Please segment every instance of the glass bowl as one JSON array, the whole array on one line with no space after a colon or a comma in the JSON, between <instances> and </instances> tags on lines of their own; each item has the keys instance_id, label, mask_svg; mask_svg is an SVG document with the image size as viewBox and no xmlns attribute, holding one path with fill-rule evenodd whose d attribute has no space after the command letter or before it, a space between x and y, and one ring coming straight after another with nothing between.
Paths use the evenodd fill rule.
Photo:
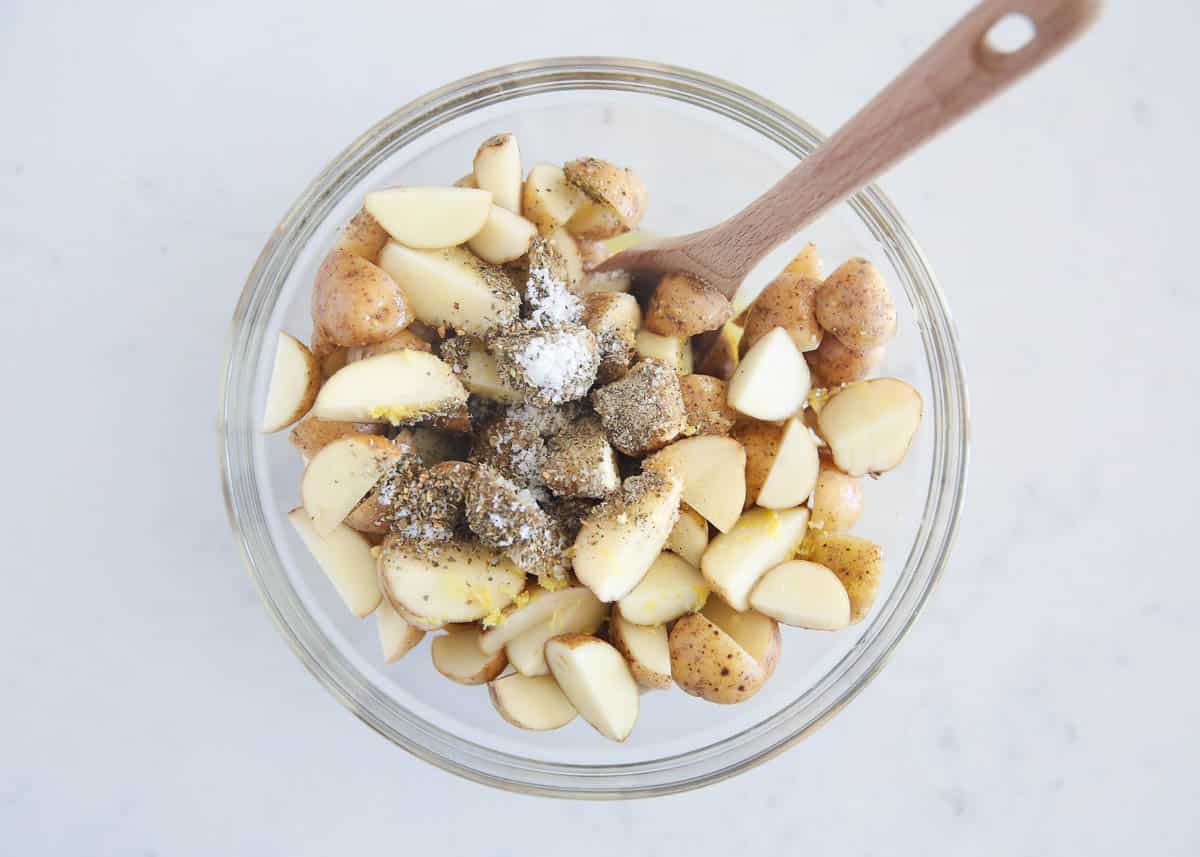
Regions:
<instances>
[{"instance_id":1,"label":"glass bowl","mask_svg":"<svg viewBox=\"0 0 1200 857\"><path fill-rule=\"evenodd\" d=\"M301 461L282 433L265 437L257 431L279 330L309 339L309 291L318 262L369 189L393 183L448 184L470 170L475 147L491 133L516 132L525 165L594 154L637 169L651 191L645 227L659 234L682 234L716 223L758 195L819 143L821 136L801 119L744 89L689 70L625 59L565 58L510 65L450 84L394 112L354 141L307 188L275 230L252 271L237 306L225 373L219 427L225 495L236 540L266 608L295 653L320 682L366 724L416 756L469 779L514 791L577 798L623 798L681 791L721 780L764 761L809 735L861 690L910 627L946 563L962 501L967 460L967 398L953 324L928 264L894 207L875 187L866 188L769 258L746 282L750 290L763 285L805 241L815 241L829 267L854 254L874 259L897 294L900 329L880 372L908 379L925 397L926 418L903 465L865 488L866 511L855 531L882 544L888 569L875 607L867 620L837 634L785 629L780 667L758 695L739 706L715 706L676 691L644 694L638 727L623 745L606 741L580 719L556 733L523 732L507 724L493 711L484 688L457 686L435 673L424 648L389 666L381 661L374 622L351 616L284 519L297 503Z\"/></svg>"}]
</instances>

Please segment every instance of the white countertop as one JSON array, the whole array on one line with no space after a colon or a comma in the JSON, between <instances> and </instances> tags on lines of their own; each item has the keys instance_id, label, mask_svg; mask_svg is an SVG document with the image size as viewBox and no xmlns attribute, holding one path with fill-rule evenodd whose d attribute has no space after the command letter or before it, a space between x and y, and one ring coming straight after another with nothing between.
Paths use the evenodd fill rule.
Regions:
<instances>
[{"instance_id":1,"label":"white countertop","mask_svg":"<svg viewBox=\"0 0 1200 857\"><path fill-rule=\"evenodd\" d=\"M1200 301L1195 274L1199 64L1195 2L1116 3L1085 42L882 181L915 230L947 289L964 345L973 402L973 466L965 518L951 569L892 663L848 709L803 745L749 774L699 793L624 805L557 803L490 792L412 760L361 725L307 675L269 623L234 552L220 496L212 426L229 315L246 273L280 214L332 154L388 110L451 78L521 58L570 53L642 56L700 68L761 92L831 129L967 6L963 2L736 2L718 23L702 19L699 3L610 0L602 8L515 0L502 4L337 3L318 12L301 3L91 4L82 8L9 0L0 11L0 341L4 342L3 592L0 596L0 851L52 855L351 855L379 853L612 855L657 850L668 840L694 853L1183 855L1200 853L1196 774L1200 766L1200 696L1196 688L1200 578L1195 557Z\"/></svg>"}]
</instances>

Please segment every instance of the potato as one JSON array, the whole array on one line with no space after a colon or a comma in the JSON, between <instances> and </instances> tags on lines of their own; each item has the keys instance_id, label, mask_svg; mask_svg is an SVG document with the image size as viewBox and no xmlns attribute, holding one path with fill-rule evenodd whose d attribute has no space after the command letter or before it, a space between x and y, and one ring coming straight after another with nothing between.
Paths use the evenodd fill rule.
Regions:
<instances>
[{"instance_id":1,"label":"potato","mask_svg":"<svg viewBox=\"0 0 1200 857\"><path fill-rule=\"evenodd\" d=\"M817 293L815 308L816 318L822 328L840 340L843 345L858 351L863 351L883 345L894 335L897 322L896 307L880 273L873 264L863 258L851 258L836 269L823 283Z\"/></svg>"},{"instance_id":2,"label":"potato","mask_svg":"<svg viewBox=\"0 0 1200 857\"><path fill-rule=\"evenodd\" d=\"M709 595L709 586L697 569L673 553L661 553L635 588L618 601L624 616L631 622L640 625L652 626L671 622L688 613L699 611L704 605Z\"/></svg>"},{"instance_id":3,"label":"potato","mask_svg":"<svg viewBox=\"0 0 1200 857\"><path fill-rule=\"evenodd\" d=\"M605 242L581 237L576 234L578 244L585 273L589 273L595 268L612 255ZM570 229L570 221L566 228Z\"/></svg>"},{"instance_id":4,"label":"potato","mask_svg":"<svg viewBox=\"0 0 1200 857\"><path fill-rule=\"evenodd\" d=\"M597 383L603 385L624 377L636 358L636 335L641 323L641 309L633 295L622 293L596 292L584 296L583 322L596 338L600 362L597 374Z\"/></svg>"},{"instance_id":5,"label":"potato","mask_svg":"<svg viewBox=\"0 0 1200 857\"><path fill-rule=\"evenodd\" d=\"M491 192L494 204L514 214L520 215L522 180L521 160L518 141L512 133L502 133L489 138L481 144L474 158L472 176L475 186Z\"/></svg>"},{"instance_id":6,"label":"potato","mask_svg":"<svg viewBox=\"0 0 1200 857\"><path fill-rule=\"evenodd\" d=\"M672 678L688 694L719 704L733 704L745 701L759 691L769 675L762 665L730 636L703 614L695 613L683 617L673 626L668 639Z\"/></svg>"},{"instance_id":7,"label":"potato","mask_svg":"<svg viewBox=\"0 0 1200 857\"><path fill-rule=\"evenodd\" d=\"M639 699L638 686L623 656L609 643L596 637L579 634L567 634L552 639L545 644L545 657L551 672L564 694L582 717L604 736L618 742L625 740L632 731L639 713Z\"/></svg>"},{"instance_id":8,"label":"potato","mask_svg":"<svg viewBox=\"0 0 1200 857\"><path fill-rule=\"evenodd\" d=\"M503 650L490 654L484 652L479 648L480 626L473 624L447 625L446 632L434 638L431 647L431 655L435 669L450 680L466 685L484 684L497 677L508 664Z\"/></svg>"},{"instance_id":9,"label":"potato","mask_svg":"<svg viewBox=\"0 0 1200 857\"><path fill-rule=\"evenodd\" d=\"M708 435L701 435L676 441L642 462L643 472L654 470L671 473L683 482L682 500L721 531L726 532L734 525L744 508L745 490L746 454L741 444L732 438Z\"/></svg>"},{"instance_id":10,"label":"potato","mask_svg":"<svg viewBox=\"0 0 1200 857\"><path fill-rule=\"evenodd\" d=\"M394 606L403 609L426 624L473 622L509 605L525 586L525 575L498 552L474 543L456 540L432 545L419 545L390 535L384 542L378 561L380 587Z\"/></svg>"},{"instance_id":11,"label":"potato","mask_svg":"<svg viewBox=\"0 0 1200 857\"><path fill-rule=\"evenodd\" d=\"M335 249L329 253L318 272L314 286L312 300L313 322L339 346L367 345L389 339L409 324L413 318L412 310L403 291L384 270L362 258L346 251Z\"/></svg>"},{"instance_id":12,"label":"potato","mask_svg":"<svg viewBox=\"0 0 1200 857\"><path fill-rule=\"evenodd\" d=\"M591 157L586 157L566 163L563 168L565 179L571 185L579 189L591 200L606 205L614 211L621 224L627 229L635 229L644 215L647 201L647 191L644 184L630 169L623 169L609 162Z\"/></svg>"},{"instance_id":13,"label":"potato","mask_svg":"<svg viewBox=\"0 0 1200 857\"><path fill-rule=\"evenodd\" d=\"M852 528L861 514L863 501L859 480L844 473L831 463L822 462L812 499L811 528L827 533L843 532Z\"/></svg>"},{"instance_id":14,"label":"potato","mask_svg":"<svg viewBox=\"0 0 1200 857\"><path fill-rule=\"evenodd\" d=\"M352 363L370 357L402 350L415 350L433 353L432 345L409 329L405 329L388 339L371 345L357 346L346 349L346 363Z\"/></svg>"},{"instance_id":15,"label":"potato","mask_svg":"<svg viewBox=\"0 0 1200 857\"><path fill-rule=\"evenodd\" d=\"M521 214L536 225L543 235L547 235L568 222L575 212L586 201L586 196L577 188L567 182L563 169L554 165L541 163L532 167L523 185Z\"/></svg>"},{"instance_id":16,"label":"potato","mask_svg":"<svg viewBox=\"0 0 1200 857\"><path fill-rule=\"evenodd\" d=\"M755 501L758 505L766 508L785 509L805 503L813 492L819 472L820 462L817 443L809 429L800 419L792 418L785 425L778 449Z\"/></svg>"},{"instance_id":17,"label":"potato","mask_svg":"<svg viewBox=\"0 0 1200 857\"><path fill-rule=\"evenodd\" d=\"M394 609L386 599L382 599L375 611L379 640L385 663L393 663L414 648L425 636L425 631L410 624Z\"/></svg>"},{"instance_id":18,"label":"potato","mask_svg":"<svg viewBox=\"0 0 1200 857\"><path fill-rule=\"evenodd\" d=\"M384 505L379 501L378 491L372 491L358 503L345 518L343 522L349 527L366 535L379 536L385 535L389 532L392 518L392 508Z\"/></svg>"},{"instance_id":19,"label":"potato","mask_svg":"<svg viewBox=\"0 0 1200 857\"><path fill-rule=\"evenodd\" d=\"M715 289L688 276L680 274L665 275L649 300L645 320L647 329L662 336L687 337L707 331L720 329L732 316L732 308L728 299Z\"/></svg>"},{"instance_id":20,"label":"potato","mask_svg":"<svg viewBox=\"0 0 1200 857\"><path fill-rule=\"evenodd\" d=\"M369 192L364 199L364 207L388 233L393 240L413 249L433 250L457 246L466 242L478 234L486 222L492 207L492 194L487 190L455 187L426 187L398 186Z\"/></svg>"},{"instance_id":21,"label":"potato","mask_svg":"<svg viewBox=\"0 0 1200 857\"><path fill-rule=\"evenodd\" d=\"M815 530L807 545L807 559L826 567L835 573L847 590L851 608L850 622L855 623L863 619L874 604L883 571L882 547L866 539L842 533L826 533Z\"/></svg>"},{"instance_id":22,"label":"potato","mask_svg":"<svg viewBox=\"0 0 1200 857\"><path fill-rule=\"evenodd\" d=\"M824 279L822 271L823 267L822 261L814 244L809 241L784 268L784 272L797 276L801 276L820 281Z\"/></svg>"},{"instance_id":23,"label":"potato","mask_svg":"<svg viewBox=\"0 0 1200 857\"><path fill-rule=\"evenodd\" d=\"M635 339L635 349L639 357L644 360L656 360L674 369L677 374L684 375L693 373L692 356L689 339L682 337L667 337L656 334L643 327L637 333Z\"/></svg>"},{"instance_id":24,"label":"potato","mask_svg":"<svg viewBox=\"0 0 1200 857\"><path fill-rule=\"evenodd\" d=\"M778 621L757 611L749 609L739 611L734 609L720 597L712 597L706 604L702 614L728 635L761 665L768 678L775 671L781 652L782 641Z\"/></svg>"},{"instance_id":25,"label":"potato","mask_svg":"<svg viewBox=\"0 0 1200 857\"><path fill-rule=\"evenodd\" d=\"M815 317L816 295L821 285L820 281L791 274L785 271L773 280L751 305L747 314L739 351L743 356L759 339L775 327L783 327L791 337L799 351L808 352L817 348L822 339L822 331Z\"/></svg>"},{"instance_id":26,"label":"potato","mask_svg":"<svg viewBox=\"0 0 1200 857\"><path fill-rule=\"evenodd\" d=\"M405 454L405 450L384 437L374 434L365 433L348 435L337 439L325 446L308 462L302 477L300 487L302 503L312 520L314 529L319 536L324 536L338 526L373 488L387 472L391 471Z\"/></svg>"},{"instance_id":27,"label":"potato","mask_svg":"<svg viewBox=\"0 0 1200 857\"><path fill-rule=\"evenodd\" d=\"M278 337L272 373L269 385L262 426L262 432L271 433L286 428L304 416L310 408L323 381L321 370L318 360L306 346L294 337L281 331Z\"/></svg>"},{"instance_id":28,"label":"potato","mask_svg":"<svg viewBox=\"0 0 1200 857\"><path fill-rule=\"evenodd\" d=\"M581 281L572 290L577 296L584 296L594 293L629 293L632 287L632 275L625 271L609 271L603 272L587 271L585 261L585 273Z\"/></svg>"},{"instance_id":29,"label":"potato","mask_svg":"<svg viewBox=\"0 0 1200 857\"><path fill-rule=\"evenodd\" d=\"M666 689L672 686L668 633L665 626L642 626L633 623L624 618L619 609L614 609L609 632L612 643L625 658L635 680L640 686L650 689Z\"/></svg>"},{"instance_id":30,"label":"potato","mask_svg":"<svg viewBox=\"0 0 1200 857\"><path fill-rule=\"evenodd\" d=\"M745 507L748 508L754 504L771 468L779 449L785 425L748 420L735 424L731 436L744 446L746 454L746 484Z\"/></svg>"},{"instance_id":31,"label":"potato","mask_svg":"<svg viewBox=\"0 0 1200 857\"><path fill-rule=\"evenodd\" d=\"M318 534L308 513L301 507L289 512L287 516L294 529L352 613L361 619L376 609L381 599L381 590L375 572L375 560L371 546L363 535L341 524L325 535Z\"/></svg>"},{"instance_id":32,"label":"potato","mask_svg":"<svg viewBox=\"0 0 1200 857\"><path fill-rule=\"evenodd\" d=\"M433 355L414 350L404 350L375 356L349 364L327 381L318 394L312 410L313 415L323 419L364 422L387 422L395 425L441 415L452 415L464 406L468 398L467 391L449 367Z\"/></svg>"},{"instance_id":33,"label":"potato","mask_svg":"<svg viewBox=\"0 0 1200 857\"><path fill-rule=\"evenodd\" d=\"M807 364L784 329L776 327L759 339L743 358L729 381L727 398L729 405L741 413L760 420L783 420L795 415L803 408L811 382L810 374Z\"/></svg>"},{"instance_id":34,"label":"potato","mask_svg":"<svg viewBox=\"0 0 1200 857\"><path fill-rule=\"evenodd\" d=\"M340 232L333 249L343 250L373 263L377 260L380 251L389 239L388 234L373 216L364 210L359 210Z\"/></svg>"},{"instance_id":35,"label":"potato","mask_svg":"<svg viewBox=\"0 0 1200 857\"><path fill-rule=\"evenodd\" d=\"M536 731L545 731L560 728L569 724L578 714L551 675L528 677L518 673L513 673L494 680L488 684L490 698L498 713L509 723L519 728Z\"/></svg>"},{"instance_id":36,"label":"potato","mask_svg":"<svg viewBox=\"0 0 1200 857\"><path fill-rule=\"evenodd\" d=\"M838 630L849 625L851 610L847 590L833 571L817 563L803 560L793 560L779 565L767 572L756 585L750 596L750 604L756 611L788 625L816 630Z\"/></svg>"},{"instance_id":37,"label":"potato","mask_svg":"<svg viewBox=\"0 0 1200 857\"><path fill-rule=\"evenodd\" d=\"M578 238L596 241L611 238L628 231L614 209L607 205L588 199L581 204L566 224L566 228Z\"/></svg>"},{"instance_id":38,"label":"potato","mask_svg":"<svg viewBox=\"0 0 1200 857\"><path fill-rule=\"evenodd\" d=\"M309 416L293 428L288 439L300 452L306 461L311 458L322 448L333 441L345 436L357 434L383 434L385 429L382 424L327 420Z\"/></svg>"},{"instance_id":39,"label":"potato","mask_svg":"<svg viewBox=\"0 0 1200 857\"><path fill-rule=\"evenodd\" d=\"M694 373L716 377L727 382L733 376L739 361L739 345L744 329L732 322L728 322L718 331L709 331L698 335L692 339L692 348L694 356Z\"/></svg>"},{"instance_id":40,"label":"potato","mask_svg":"<svg viewBox=\"0 0 1200 857\"><path fill-rule=\"evenodd\" d=\"M856 351L846 346L834 336L824 337L819 347L804 354L816 383L826 387L834 387L864 379L877 369L884 357L885 348L881 346L863 351Z\"/></svg>"},{"instance_id":41,"label":"potato","mask_svg":"<svg viewBox=\"0 0 1200 857\"><path fill-rule=\"evenodd\" d=\"M512 262L526 254L538 232L535 226L527 220L499 205L493 204L487 219L479 232L469 240L468 245L472 252L486 262L497 264Z\"/></svg>"},{"instance_id":42,"label":"potato","mask_svg":"<svg viewBox=\"0 0 1200 857\"><path fill-rule=\"evenodd\" d=\"M684 505L680 510L680 514L663 548L677 555L694 567L699 567L703 554L709 543L709 534L708 523L698 512Z\"/></svg>"},{"instance_id":43,"label":"potato","mask_svg":"<svg viewBox=\"0 0 1200 857\"><path fill-rule=\"evenodd\" d=\"M690 374L679 377L680 387L687 415L688 431L701 435L729 435L737 419L737 414L726 402L726 383L719 378L697 374Z\"/></svg>"},{"instance_id":44,"label":"potato","mask_svg":"<svg viewBox=\"0 0 1200 857\"><path fill-rule=\"evenodd\" d=\"M839 390L821 409L818 420L821 436L830 447L836 466L851 476L882 473L895 467L903 460L922 419L923 401L918 392L908 384L896 378L879 378L855 383Z\"/></svg>"},{"instance_id":45,"label":"potato","mask_svg":"<svg viewBox=\"0 0 1200 857\"><path fill-rule=\"evenodd\" d=\"M785 510L755 509L745 512L731 531L718 535L711 541L701 560L701 572L714 591L736 610L746 610L749 606L748 597L755 584L768 570L792 557L808 531L809 509L802 507Z\"/></svg>"}]
</instances>

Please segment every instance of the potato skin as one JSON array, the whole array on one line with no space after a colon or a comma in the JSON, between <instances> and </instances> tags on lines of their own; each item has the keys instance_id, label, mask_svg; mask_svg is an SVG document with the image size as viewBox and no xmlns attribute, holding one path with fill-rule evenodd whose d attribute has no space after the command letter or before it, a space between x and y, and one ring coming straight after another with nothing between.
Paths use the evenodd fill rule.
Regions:
<instances>
[{"instance_id":1,"label":"potato skin","mask_svg":"<svg viewBox=\"0 0 1200 857\"><path fill-rule=\"evenodd\" d=\"M679 381L689 428L695 430L696 435L729 435L737 419L737 413L727 404L727 386L724 380L711 376L697 374L681 375Z\"/></svg>"},{"instance_id":2,"label":"potato skin","mask_svg":"<svg viewBox=\"0 0 1200 857\"><path fill-rule=\"evenodd\" d=\"M383 424L372 424L324 420L309 416L296 425L289 434L289 440L301 453L306 458L310 458L327 444L342 437L357 434L382 434L385 428Z\"/></svg>"},{"instance_id":3,"label":"potato skin","mask_svg":"<svg viewBox=\"0 0 1200 857\"><path fill-rule=\"evenodd\" d=\"M418 350L433 354L433 347L429 342L408 329L404 329L384 341L368 345L347 348L346 363L352 363L365 358L403 350Z\"/></svg>"},{"instance_id":4,"label":"potato skin","mask_svg":"<svg viewBox=\"0 0 1200 857\"><path fill-rule=\"evenodd\" d=\"M748 508L754 504L778 452L785 426L770 423L746 420L735 425L731 433L732 437L744 446L746 453L746 496L745 507Z\"/></svg>"},{"instance_id":5,"label":"potato skin","mask_svg":"<svg viewBox=\"0 0 1200 857\"><path fill-rule=\"evenodd\" d=\"M739 348L742 356L760 339L775 327L783 327L788 333L800 352L813 351L821 342L824 334L816 319L815 312L816 295L821 285L820 281L789 273L785 271L769 284L749 307Z\"/></svg>"},{"instance_id":6,"label":"potato skin","mask_svg":"<svg viewBox=\"0 0 1200 857\"><path fill-rule=\"evenodd\" d=\"M739 361L738 344L741 334L741 328L728 323L721 330L705 332L692 337L691 346L693 351L694 373L712 376L727 381L733 376Z\"/></svg>"},{"instance_id":7,"label":"potato skin","mask_svg":"<svg viewBox=\"0 0 1200 857\"><path fill-rule=\"evenodd\" d=\"M647 189L643 182L631 170L621 168L610 162L592 157L586 157L567 162L563 168L567 182L581 190L590 199L608 206L615 212L621 224L627 229L635 229L644 215L647 201Z\"/></svg>"},{"instance_id":8,"label":"potato skin","mask_svg":"<svg viewBox=\"0 0 1200 857\"><path fill-rule=\"evenodd\" d=\"M855 351L865 351L885 344L895 334L897 319L895 303L878 269L866 259L856 257L848 260L831 273L817 292L815 307L816 318L822 328L840 340L842 344Z\"/></svg>"},{"instance_id":9,"label":"potato skin","mask_svg":"<svg viewBox=\"0 0 1200 857\"><path fill-rule=\"evenodd\" d=\"M862 351L857 351L846 346L834 336L826 336L817 348L804 354L811 372L820 386L835 387L867 378L881 363L886 349L882 346Z\"/></svg>"},{"instance_id":10,"label":"potato skin","mask_svg":"<svg viewBox=\"0 0 1200 857\"><path fill-rule=\"evenodd\" d=\"M382 536L389 532L392 512L391 508L380 503L377 492L372 491L348 514L344 521L347 526L367 535Z\"/></svg>"},{"instance_id":11,"label":"potato skin","mask_svg":"<svg viewBox=\"0 0 1200 857\"><path fill-rule=\"evenodd\" d=\"M732 316L732 306L726 297L711 287L683 274L670 274L664 276L649 301L644 324L650 331L663 336L686 337L707 331L720 329Z\"/></svg>"},{"instance_id":12,"label":"potato skin","mask_svg":"<svg viewBox=\"0 0 1200 857\"><path fill-rule=\"evenodd\" d=\"M598 241L614 237L628 231L615 210L608 205L589 199L579 207L566 224L566 229L577 238Z\"/></svg>"},{"instance_id":13,"label":"potato skin","mask_svg":"<svg viewBox=\"0 0 1200 857\"><path fill-rule=\"evenodd\" d=\"M373 263L377 260L380 252L390 238L388 234L369 212L360 209L341 231L334 245L335 249L343 250Z\"/></svg>"},{"instance_id":14,"label":"potato skin","mask_svg":"<svg viewBox=\"0 0 1200 857\"><path fill-rule=\"evenodd\" d=\"M763 667L728 635L701 613L685 615L674 624L668 639L671 661L672 676L681 689L690 694L718 704L735 704L751 698L765 683L767 674Z\"/></svg>"},{"instance_id":15,"label":"potato skin","mask_svg":"<svg viewBox=\"0 0 1200 857\"><path fill-rule=\"evenodd\" d=\"M313 290L312 311L314 322L336 345L348 347L373 344L389 339L409 324L414 316L401 288L380 268L368 261L344 250L334 249L329 253L318 272Z\"/></svg>"},{"instance_id":16,"label":"potato skin","mask_svg":"<svg viewBox=\"0 0 1200 857\"><path fill-rule=\"evenodd\" d=\"M643 687L653 689L669 689L673 683L672 676L665 676L647 668L632 657L625 639L620 622L610 621L608 629L611 644L623 655L636 682Z\"/></svg>"},{"instance_id":17,"label":"potato skin","mask_svg":"<svg viewBox=\"0 0 1200 857\"><path fill-rule=\"evenodd\" d=\"M862 493L859 480L844 473L831 463L823 461L813 493L811 523L812 528L827 533L846 532L854 526L862 512Z\"/></svg>"},{"instance_id":18,"label":"potato skin","mask_svg":"<svg viewBox=\"0 0 1200 857\"><path fill-rule=\"evenodd\" d=\"M882 550L880 546L864 538L842 533L825 533L815 530L813 537L806 547L807 558L827 567L837 575L846 588L851 604L851 624L859 622L867 615L874 603L883 571Z\"/></svg>"}]
</instances>

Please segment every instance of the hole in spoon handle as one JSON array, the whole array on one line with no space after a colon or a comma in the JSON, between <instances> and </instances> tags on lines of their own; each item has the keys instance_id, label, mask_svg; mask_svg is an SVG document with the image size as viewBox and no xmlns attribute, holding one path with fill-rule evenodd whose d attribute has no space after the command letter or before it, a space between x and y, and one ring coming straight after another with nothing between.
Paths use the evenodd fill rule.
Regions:
<instances>
[{"instance_id":1,"label":"hole in spoon handle","mask_svg":"<svg viewBox=\"0 0 1200 857\"><path fill-rule=\"evenodd\" d=\"M1095 19L1101 8L1101 0L986 0L970 16L976 19L978 30L973 59L982 70L1005 77L1011 77L1027 72L1066 45ZM1006 43L1006 36L1013 33L1025 36L1018 44Z\"/></svg>"}]
</instances>

